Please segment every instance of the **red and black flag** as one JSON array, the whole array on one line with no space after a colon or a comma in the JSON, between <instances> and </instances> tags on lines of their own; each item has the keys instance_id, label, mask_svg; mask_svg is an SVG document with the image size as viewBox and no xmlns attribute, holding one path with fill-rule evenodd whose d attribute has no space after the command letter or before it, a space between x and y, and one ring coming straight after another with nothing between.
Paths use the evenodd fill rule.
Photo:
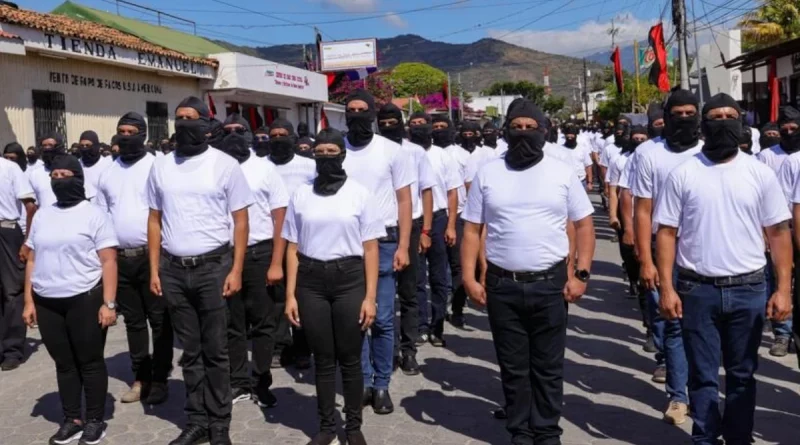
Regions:
<instances>
[{"instance_id":1,"label":"red and black flag","mask_svg":"<svg viewBox=\"0 0 800 445\"><path fill-rule=\"evenodd\" d=\"M649 41L654 53L654 60L649 73L649 83L655 85L663 92L670 92L670 83L668 74L667 59L662 23L658 23L649 30Z\"/></svg>"},{"instance_id":2,"label":"red and black flag","mask_svg":"<svg viewBox=\"0 0 800 445\"><path fill-rule=\"evenodd\" d=\"M618 94L622 94L624 89L623 76L620 49L618 45L613 52L610 59L613 64L615 80Z\"/></svg>"}]
</instances>

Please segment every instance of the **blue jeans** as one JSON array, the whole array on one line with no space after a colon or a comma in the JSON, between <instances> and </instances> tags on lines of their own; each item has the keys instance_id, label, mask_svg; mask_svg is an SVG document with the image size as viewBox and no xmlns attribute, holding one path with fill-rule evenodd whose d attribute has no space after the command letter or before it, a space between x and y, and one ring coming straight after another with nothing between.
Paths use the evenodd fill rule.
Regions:
<instances>
[{"instance_id":1,"label":"blue jeans","mask_svg":"<svg viewBox=\"0 0 800 445\"><path fill-rule=\"evenodd\" d=\"M676 289L683 303L683 333L691 377L689 384L690 404L690 414L693 420L692 440L694 444L715 445L721 433L727 445L749 445L753 429L756 398L756 382L754 376L758 366L758 348L761 342L765 313L767 286L765 282L753 284L719 287L679 276ZM725 402L724 417L720 414L718 372L721 361L725 369Z\"/></svg>"},{"instance_id":2,"label":"blue jeans","mask_svg":"<svg viewBox=\"0 0 800 445\"><path fill-rule=\"evenodd\" d=\"M365 387L372 387L385 390L389 388L390 379L393 370L394 332L396 281L393 266L393 260L397 247L397 242L380 242L379 247L379 274L377 286L377 311L375 320L370 330L371 335L365 336L362 346L362 370Z\"/></svg>"},{"instance_id":3,"label":"blue jeans","mask_svg":"<svg viewBox=\"0 0 800 445\"><path fill-rule=\"evenodd\" d=\"M782 337L790 338L792 335L792 317L784 321L771 321L771 323L773 334L776 339ZM767 265L765 269L767 286L766 298L769 299L776 289L776 284L771 256L768 252L766 255L767 259Z\"/></svg>"},{"instance_id":4,"label":"blue jeans","mask_svg":"<svg viewBox=\"0 0 800 445\"><path fill-rule=\"evenodd\" d=\"M443 328L444 312L446 312L448 288L448 261L446 245L444 238L448 219L447 213L443 211L434 213L431 230L431 246L425 254L421 254L417 274L417 293L419 316L419 335L432 333L438 336L442 336ZM431 291L430 308L434 315L429 318L429 300L426 286L429 282ZM431 326L431 318L435 321L439 321L438 325Z\"/></svg>"},{"instance_id":5,"label":"blue jeans","mask_svg":"<svg viewBox=\"0 0 800 445\"><path fill-rule=\"evenodd\" d=\"M666 366L667 375L666 382L666 391L670 401L675 401L688 404L688 396L686 391L688 376L688 366L684 348L680 322L676 320L665 320L659 312L659 292L655 290L646 290L647 296L648 317L655 345L657 349L656 360L658 366Z\"/></svg>"}]
</instances>

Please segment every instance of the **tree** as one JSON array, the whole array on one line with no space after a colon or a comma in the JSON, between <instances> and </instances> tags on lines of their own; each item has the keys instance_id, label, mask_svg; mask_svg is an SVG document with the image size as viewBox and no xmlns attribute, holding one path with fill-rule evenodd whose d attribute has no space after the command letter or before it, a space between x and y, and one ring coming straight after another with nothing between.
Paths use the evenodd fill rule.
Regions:
<instances>
[{"instance_id":1,"label":"tree","mask_svg":"<svg viewBox=\"0 0 800 445\"><path fill-rule=\"evenodd\" d=\"M502 94L509 95L519 95L537 104L543 104L545 100L545 89L543 86L537 85L529 81L507 82L496 82L482 92L486 95L498 95Z\"/></svg>"},{"instance_id":2,"label":"tree","mask_svg":"<svg viewBox=\"0 0 800 445\"><path fill-rule=\"evenodd\" d=\"M619 114L632 112L631 108L633 95L635 94L636 84L636 80L634 75L623 72L624 89L621 95L617 92L616 83L612 80L606 84L605 94L608 99L600 104L596 110L595 115L603 119L615 119ZM661 102L665 95L656 86L649 83L648 73L643 73L639 79L639 92L636 102L639 106L635 112L644 112L648 105L653 102ZM671 85L675 85L677 81L674 71L670 69L668 72Z\"/></svg>"},{"instance_id":3,"label":"tree","mask_svg":"<svg viewBox=\"0 0 800 445\"><path fill-rule=\"evenodd\" d=\"M330 102L342 104L347 96L353 91L357 89L365 89L374 96L377 104L382 105L390 101L393 96L393 91L390 84L386 80L387 72L377 72L369 75L366 79L352 81L346 78L333 90L329 92Z\"/></svg>"},{"instance_id":4,"label":"tree","mask_svg":"<svg viewBox=\"0 0 800 445\"><path fill-rule=\"evenodd\" d=\"M549 96L544 102L541 106L543 111L551 115L555 115L564 108L566 100L562 97Z\"/></svg>"},{"instance_id":5,"label":"tree","mask_svg":"<svg viewBox=\"0 0 800 445\"><path fill-rule=\"evenodd\" d=\"M747 51L770 46L788 40L800 37L800 3L796 0L761 0L761 5L755 10L747 14L739 23L743 33L743 49Z\"/></svg>"},{"instance_id":6,"label":"tree","mask_svg":"<svg viewBox=\"0 0 800 445\"><path fill-rule=\"evenodd\" d=\"M437 92L441 92L447 81L447 74L440 70L424 63L401 63L394 68L388 78L388 80L394 89L395 93L398 97L411 97L416 95L425 96Z\"/></svg>"}]
</instances>

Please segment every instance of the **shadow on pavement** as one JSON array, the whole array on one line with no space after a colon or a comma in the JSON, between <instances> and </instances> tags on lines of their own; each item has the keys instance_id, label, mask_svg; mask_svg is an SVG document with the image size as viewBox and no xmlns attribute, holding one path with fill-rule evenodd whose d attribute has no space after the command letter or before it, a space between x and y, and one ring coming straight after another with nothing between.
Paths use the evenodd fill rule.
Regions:
<instances>
[{"instance_id":1,"label":"shadow on pavement","mask_svg":"<svg viewBox=\"0 0 800 445\"><path fill-rule=\"evenodd\" d=\"M272 391L279 401L278 407L273 408L261 409L265 422L272 424L282 425L288 428L301 431L309 437L313 437L319 430L319 426L317 412L316 396L306 396L297 392L292 388L276 388Z\"/></svg>"}]
</instances>

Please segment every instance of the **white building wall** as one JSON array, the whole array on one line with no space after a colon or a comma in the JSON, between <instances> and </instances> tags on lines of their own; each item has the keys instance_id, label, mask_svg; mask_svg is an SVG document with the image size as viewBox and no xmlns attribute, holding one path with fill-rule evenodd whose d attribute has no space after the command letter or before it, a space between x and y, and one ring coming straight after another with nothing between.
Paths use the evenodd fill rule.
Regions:
<instances>
[{"instance_id":1,"label":"white building wall","mask_svg":"<svg viewBox=\"0 0 800 445\"><path fill-rule=\"evenodd\" d=\"M0 144L16 141L26 147L36 144L35 133L32 90L59 91L65 95L67 144L75 143L84 130L96 131L101 141L108 142L116 132L116 124L121 116L130 111L138 112L146 118L146 102L166 102L170 117L170 133L174 128L173 114L176 106L184 98L191 95L200 96L199 80L192 78L162 75L151 72L80 60L45 57L28 51L28 56L0 54L0 124ZM72 84L72 75L118 82L152 85L160 88L161 93L100 88ZM53 82L52 73L66 74L68 79L67 83L61 83L62 76L56 76L60 81Z\"/></svg>"}]
</instances>

